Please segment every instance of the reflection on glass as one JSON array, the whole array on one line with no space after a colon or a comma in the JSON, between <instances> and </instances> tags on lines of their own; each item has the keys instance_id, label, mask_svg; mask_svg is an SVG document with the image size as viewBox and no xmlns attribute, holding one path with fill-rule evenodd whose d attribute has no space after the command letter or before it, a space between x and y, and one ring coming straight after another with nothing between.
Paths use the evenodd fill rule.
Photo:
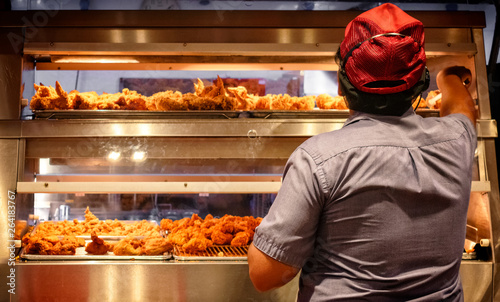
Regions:
<instances>
[{"instance_id":1,"label":"reflection on glass","mask_svg":"<svg viewBox=\"0 0 500 302\"><path fill-rule=\"evenodd\" d=\"M120 157L121 156L120 152L113 151L109 153L108 158L109 159L113 161L117 161Z\"/></svg>"},{"instance_id":2,"label":"reflection on glass","mask_svg":"<svg viewBox=\"0 0 500 302\"><path fill-rule=\"evenodd\" d=\"M132 160L137 161L137 162L142 161L146 159L146 153L142 151L137 151L133 153Z\"/></svg>"}]
</instances>

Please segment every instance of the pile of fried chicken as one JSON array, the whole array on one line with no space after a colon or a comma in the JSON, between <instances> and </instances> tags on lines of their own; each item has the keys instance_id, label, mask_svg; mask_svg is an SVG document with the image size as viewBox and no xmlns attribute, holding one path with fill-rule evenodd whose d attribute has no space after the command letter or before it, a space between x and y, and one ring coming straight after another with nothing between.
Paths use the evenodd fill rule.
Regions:
<instances>
[{"instance_id":1,"label":"pile of fried chicken","mask_svg":"<svg viewBox=\"0 0 500 302\"><path fill-rule=\"evenodd\" d=\"M260 217L256 218L249 216L240 217L238 216L226 215L220 218L215 218L210 214L203 219L194 213L191 218L187 217L180 220L161 219L160 228L168 232L168 238L173 245L177 247L183 252L190 254L194 254L205 251L209 248L215 245L229 245L235 247L246 246L252 242L255 230L262 220Z\"/></svg>"},{"instance_id":2,"label":"pile of fried chicken","mask_svg":"<svg viewBox=\"0 0 500 302\"><path fill-rule=\"evenodd\" d=\"M260 224L263 218L248 216L242 217L238 216L226 215L220 218L215 218L210 214L203 219L196 214L179 220L162 219L160 226L146 221L126 223L115 220L100 221L87 207L85 214L85 221L79 222L75 219L72 223L68 221L56 222L44 222L36 227L34 234L26 234L22 240L26 254L53 255L75 255L77 248L84 247L87 254L98 255L105 255L109 253L119 256L161 255L167 252L172 252L175 245L182 253L193 254L203 252L214 246L221 246L244 247L252 242L256 227ZM120 241L106 241L98 236L116 236L125 236ZM90 235L91 241L87 243L80 235ZM167 237L162 236L161 231L168 233Z\"/></svg>"},{"instance_id":3,"label":"pile of fried chicken","mask_svg":"<svg viewBox=\"0 0 500 302\"><path fill-rule=\"evenodd\" d=\"M40 223L37 227L36 234L47 234L59 236L62 235L71 235L75 236L84 235L89 235L93 232L99 235L114 236L124 236L128 235L139 236L152 236L160 234L160 229L158 225L146 220L131 222L124 222L116 220L100 220L87 208L85 211L85 221L79 221L76 219L69 221L65 220L56 222L48 221Z\"/></svg>"},{"instance_id":4,"label":"pile of fried chicken","mask_svg":"<svg viewBox=\"0 0 500 302\"><path fill-rule=\"evenodd\" d=\"M25 247L25 252L28 254L51 255L74 255L76 252L76 248L85 246L85 239L72 236L67 236L45 235L36 234L32 236L27 235L23 237L22 242Z\"/></svg>"},{"instance_id":5,"label":"pile of fried chicken","mask_svg":"<svg viewBox=\"0 0 500 302\"><path fill-rule=\"evenodd\" d=\"M89 254L100 255L104 255L111 251L114 255L161 255L166 252L170 252L173 247L169 240L161 235L159 226L146 220L128 223L115 220L100 221L87 207L85 214L85 221L80 222L76 219L71 222L67 221L55 222L44 222L38 225L34 234L26 234L22 240L27 254L52 255L75 255L77 247L85 247L85 251ZM105 241L97 235L108 236L127 236L117 242ZM90 235L92 241L87 244L84 238L78 236Z\"/></svg>"},{"instance_id":6,"label":"pile of fried chicken","mask_svg":"<svg viewBox=\"0 0 500 302\"><path fill-rule=\"evenodd\" d=\"M68 93L63 89L57 80L55 87L33 84L36 91L30 103L31 110L63 110L72 109L95 110L140 110L159 111L182 110L313 110L316 104L319 109L347 109L343 97L333 97L327 94L316 96L293 97L287 94L268 94L264 96L250 95L244 86L232 87L225 87L222 79L218 76L213 86L206 86L199 78L194 85L194 93L185 93L169 90L156 93L149 97L130 90L126 88L121 92L112 94L104 93L100 95L95 92L81 92L74 90Z\"/></svg>"},{"instance_id":7,"label":"pile of fried chicken","mask_svg":"<svg viewBox=\"0 0 500 302\"><path fill-rule=\"evenodd\" d=\"M161 236L151 236L141 239L135 236L130 235L122 239L117 242L105 241L93 233L91 234L92 242L88 243L85 250L88 254L99 255L104 255L110 252L118 256L140 256L144 255L151 256L161 255L167 252L172 252L173 246L168 239Z\"/></svg>"}]
</instances>

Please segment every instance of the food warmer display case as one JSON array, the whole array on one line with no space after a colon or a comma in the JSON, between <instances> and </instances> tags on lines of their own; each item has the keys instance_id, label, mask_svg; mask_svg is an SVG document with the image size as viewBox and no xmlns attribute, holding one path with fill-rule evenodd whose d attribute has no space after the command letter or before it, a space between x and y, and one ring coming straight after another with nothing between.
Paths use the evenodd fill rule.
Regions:
<instances>
[{"instance_id":1,"label":"food warmer display case","mask_svg":"<svg viewBox=\"0 0 500 302\"><path fill-rule=\"evenodd\" d=\"M149 96L165 89L193 93L199 77L206 87L216 82L217 76L226 84L244 85L256 95L289 94L296 97L325 92L336 95L336 67L333 57L343 37L345 25L360 12L348 11L32 11L0 13L2 48L0 55L0 152L2 219L0 237L2 264L9 263L12 234L21 236L22 223L15 231L12 222L23 222L36 228L44 220L84 220L87 206L100 220L146 221L160 223L161 219L177 220L187 217L212 215L218 217L226 215L263 217L280 186L281 174L287 158L298 145L313 135L341 128L348 115L347 110L309 108L305 110L240 109L190 110L83 110L30 110L30 101L35 94L34 83L55 86L56 79L64 90L113 94L125 88ZM14 267L16 294L10 297L20 301L84 297L88 300L234 301L244 299L255 301L293 301L297 290L297 279L282 288L266 293L256 293L249 279L245 252L235 257L227 257L223 252L204 258L163 257L159 259L79 258L24 257L21 250ZM435 76L440 69L449 65L465 65L473 71L472 93L477 102L479 117L477 124L478 142L461 274L467 301L488 301L500 298L497 287L500 256L497 240L500 234L498 183L494 139L497 135L496 122L491 119L483 38L484 14L476 12L409 12L425 24L426 48L432 89L436 89ZM421 108L416 111L425 116L437 116L438 110Z\"/></svg>"}]
</instances>

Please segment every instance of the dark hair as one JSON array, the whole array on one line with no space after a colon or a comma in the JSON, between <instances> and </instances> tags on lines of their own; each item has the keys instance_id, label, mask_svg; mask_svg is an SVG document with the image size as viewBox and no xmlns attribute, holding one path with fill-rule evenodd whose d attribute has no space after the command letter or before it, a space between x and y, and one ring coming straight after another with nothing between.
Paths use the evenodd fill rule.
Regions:
<instances>
[{"instance_id":1,"label":"dark hair","mask_svg":"<svg viewBox=\"0 0 500 302\"><path fill-rule=\"evenodd\" d=\"M351 84L342 66L344 66L339 47L335 55L335 61L339 67L338 72L339 83L338 84L348 107L353 110L376 114L387 115L392 115L399 116L405 113L412 105L412 104L422 92L428 88L429 76L427 69L424 72L419 82L409 89L398 93L382 95L363 92L359 90Z\"/></svg>"}]
</instances>

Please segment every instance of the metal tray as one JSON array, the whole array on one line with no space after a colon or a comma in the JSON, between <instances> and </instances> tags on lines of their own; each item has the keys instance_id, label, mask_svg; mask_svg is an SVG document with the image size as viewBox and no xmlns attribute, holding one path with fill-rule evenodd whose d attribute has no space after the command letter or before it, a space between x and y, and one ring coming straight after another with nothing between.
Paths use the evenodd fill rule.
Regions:
<instances>
[{"instance_id":1,"label":"metal tray","mask_svg":"<svg viewBox=\"0 0 500 302\"><path fill-rule=\"evenodd\" d=\"M207 249L207 251L194 254L191 254L183 252L176 246L174 248L174 252L173 257L175 260L188 261L226 261L247 260L248 246L238 247L224 245L222 246L214 246ZM219 256L218 253L223 253L224 255Z\"/></svg>"},{"instance_id":2,"label":"metal tray","mask_svg":"<svg viewBox=\"0 0 500 302\"><path fill-rule=\"evenodd\" d=\"M417 109L416 112L419 115L423 117L439 117L440 113L440 111L436 109Z\"/></svg>"},{"instance_id":3,"label":"metal tray","mask_svg":"<svg viewBox=\"0 0 500 302\"><path fill-rule=\"evenodd\" d=\"M325 109L320 109L316 108L313 110L265 110L247 111L248 117L256 118L269 119L336 119L346 119L349 115L349 110ZM416 113L424 117L439 116L439 110L431 109L417 109Z\"/></svg>"},{"instance_id":4,"label":"metal tray","mask_svg":"<svg viewBox=\"0 0 500 302\"><path fill-rule=\"evenodd\" d=\"M344 119L349 116L349 110L323 109L317 109L311 110L260 110L246 111L214 110L158 111L136 110L39 110L33 111L33 119L59 120L70 119L224 119L247 118L272 119L326 119L339 118ZM439 110L429 109L419 109L415 112L424 117L439 116Z\"/></svg>"},{"instance_id":5,"label":"metal tray","mask_svg":"<svg viewBox=\"0 0 500 302\"><path fill-rule=\"evenodd\" d=\"M33 111L33 119L47 119L51 120L58 119L229 119L238 118L242 111L207 110L173 111L158 111L136 110L70 110L37 110Z\"/></svg>"},{"instance_id":6,"label":"metal tray","mask_svg":"<svg viewBox=\"0 0 500 302\"><path fill-rule=\"evenodd\" d=\"M174 260L185 261L246 261L248 257L227 257L221 256L223 257L213 256L181 256L173 255Z\"/></svg>"},{"instance_id":7,"label":"metal tray","mask_svg":"<svg viewBox=\"0 0 500 302\"><path fill-rule=\"evenodd\" d=\"M96 260L162 260L167 260L172 258L172 254L168 253L168 254L152 256L145 255L143 256L117 256L110 252L106 255L97 255L87 254L85 251L85 247L76 248L76 252L75 255L47 255L29 254L25 253L25 249L24 246L20 254L20 258L28 260L43 261L47 261L64 260L68 261L79 260L85 260L89 261Z\"/></svg>"},{"instance_id":8,"label":"metal tray","mask_svg":"<svg viewBox=\"0 0 500 302\"><path fill-rule=\"evenodd\" d=\"M317 108L312 110L262 110L248 111L248 116L252 118L273 119L313 119L336 118L347 118L349 114L349 110L323 109L319 109Z\"/></svg>"}]
</instances>

